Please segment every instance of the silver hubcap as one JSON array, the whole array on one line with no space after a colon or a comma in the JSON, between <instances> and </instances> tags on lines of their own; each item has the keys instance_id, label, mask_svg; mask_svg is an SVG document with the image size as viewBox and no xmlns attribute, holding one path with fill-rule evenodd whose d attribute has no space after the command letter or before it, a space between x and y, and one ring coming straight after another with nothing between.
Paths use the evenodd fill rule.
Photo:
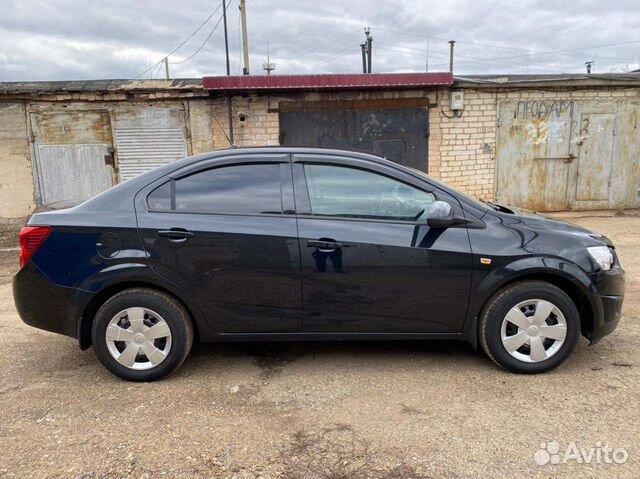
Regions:
<instances>
[{"instance_id":1,"label":"silver hubcap","mask_svg":"<svg viewBox=\"0 0 640 479\"><path fill-rule=\"evenodd\" d=\"M565 340L567 331L567 324L564 316L560 310L551 302L539 299L534 299L521 302L512 308L507 314L503 320L501 328L501 334L502 344L509 354L520 361L534 363L543 361L554 355L562 346Z\"/></svg>"},{"instance_id":2,"label":"silver hubcap","mask_svg":"<svg viewBox=\"0 0 640 479\"><path fill-rule=\"evenodd\" d=\"M111 319L105 333L108 350L115 360L125 367L136 370L145 370L155 367L165 360L171 348L171 334L168 324L160 315L146 308L134 307L120 312Z\"/></svg>"}]
</instances>

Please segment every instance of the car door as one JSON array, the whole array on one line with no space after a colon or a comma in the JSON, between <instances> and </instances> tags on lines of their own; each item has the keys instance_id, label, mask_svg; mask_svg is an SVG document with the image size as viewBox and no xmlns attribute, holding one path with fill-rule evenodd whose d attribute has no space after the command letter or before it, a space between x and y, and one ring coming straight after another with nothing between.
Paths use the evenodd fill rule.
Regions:
<instances>
[{"instance_id":1,"label":"car door","mask_svg":"<svg viewBox=\"0 0 640 479\"><path fill-rule=\"evenodd\" d=\"M137 207L139 229L152 269L190 294L203 312L211 333L276 333L301 331L301 287L296 222L293 212L293 193L289 155L259 154L212 161L175 174L150 187L142 211Z\"/></svg>"},{"instance_id":2,"label":"car door","mask_svg":"<svg viewBox=\"0 0 640 479\"><path fill-rule=\"evenodd\" d=\"M467 307L471 280L471 252L469 238L465 227L431 228L426 224L430 204L437 200L447 201L457 211L461 213L460 203L447 193L395 169L354 159L320 155L297 155L292 159L301 257L303 304L303 329L307 332L428 333L455 333L462 329Z\"/></svg>"}]
</instances>

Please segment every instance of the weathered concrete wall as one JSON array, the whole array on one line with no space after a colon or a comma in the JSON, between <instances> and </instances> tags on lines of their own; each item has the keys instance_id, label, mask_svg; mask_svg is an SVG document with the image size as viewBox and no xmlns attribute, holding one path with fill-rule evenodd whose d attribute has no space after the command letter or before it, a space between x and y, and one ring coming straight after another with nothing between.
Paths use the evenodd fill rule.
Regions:
<instances>
[{"instance_id":1,"label":"weathered concrete wall","mask_svg":"<svg viewBox=\"0 0 640 479\"><path fill-rule=\"evenodd\" d=\"M188 102L188 123L191 142L191 153L194 155L214 150L215 149L214 134L214 121L212 113L212 102L207 99L201 99Z\"/></svg>"},{"instance_id":2,"label":"weathered concrete wall","mask_svg":"<svg viewBox=\"0 0 640 479\"><path fill-rule=\"evenodd\" d=\"M35 207L34 200L34 187L31 169L27 127L24 104L19 103L15 104L0 104L0 223L13 222L18 222L31 213Z\"/></svg>"}]
</instances>

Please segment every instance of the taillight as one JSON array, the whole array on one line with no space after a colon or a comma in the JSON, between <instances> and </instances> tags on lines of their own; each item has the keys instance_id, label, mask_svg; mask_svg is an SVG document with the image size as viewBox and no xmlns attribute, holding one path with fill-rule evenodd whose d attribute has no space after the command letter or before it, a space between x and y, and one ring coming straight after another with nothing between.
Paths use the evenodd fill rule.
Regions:
<instances>
[{"instance_id":1,"label":"taillight","mask_svg":"<svg viewBox=\"0 0 640 479\"><path fill-rule=\"evenodd\" d=\"M47 226L29 226L21 229L20 234L20 245L21 249L20 256L20 267L22 268L25 264L29 262L32 257L44 242L51 232L51 228Z\"/></svg>"}]
</instances>

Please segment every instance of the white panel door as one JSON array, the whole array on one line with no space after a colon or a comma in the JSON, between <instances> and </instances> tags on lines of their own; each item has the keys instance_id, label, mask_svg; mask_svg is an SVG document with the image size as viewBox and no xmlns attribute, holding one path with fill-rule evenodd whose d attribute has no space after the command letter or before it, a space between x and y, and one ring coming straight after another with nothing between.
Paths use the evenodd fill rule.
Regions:
<instances>
[{"instance_id":1,"label":"white panel door","mask_svg":"<svg viewBox=\"0 0 640 479\"><path fill-rule=\"evenodd\" d=\"M96 195L112 186L112 179L111 168L105 164L104 156L109 154L108 149L110 145L102 144L64 144L60 145L36 145L38 172L42 204L51 208L64 208L74 206Z\"/></svg>"}]
</instances>

